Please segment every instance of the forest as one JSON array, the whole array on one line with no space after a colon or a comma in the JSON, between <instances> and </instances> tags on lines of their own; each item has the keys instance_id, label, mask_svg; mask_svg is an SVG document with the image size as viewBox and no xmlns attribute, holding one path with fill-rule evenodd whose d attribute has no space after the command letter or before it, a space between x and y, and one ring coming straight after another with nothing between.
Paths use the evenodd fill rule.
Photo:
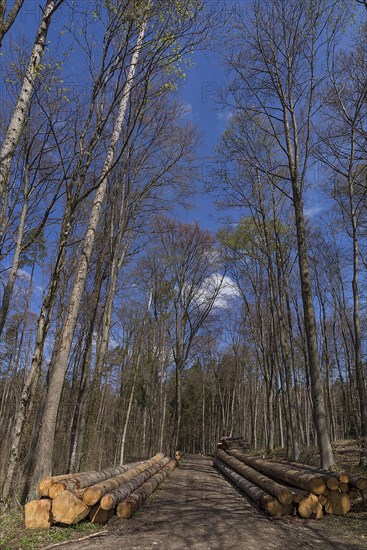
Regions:
<instances>
[{"instance_id":1,"label":"forest","mask_svg":"<svg viewBox=\"0 0 367 550\"><path fill-rule=\"evenodd\" d=\"M162 452L211 453L222 436L242 436L252 449L271 454L277 448L285 448L287 457L296 461L302 448L317 446L322 468L334 466L333 441L358 438L362 464L367 464L367 8L367 0L264 0L215 2L198 0L41 0L31 13L25 0L0 0L1 115L0 120L0 439L1 504L23 501L32 496L39 480L49 474L105 468ZM180 93L198 51L215 50L228 80L214 102L225 118L225 129L210 155L207 177L202 177L201 137ZM198 196L212 204L216 229L203 228L198 210L187 220L181 213L190 211Z\"/></svg>"}]
</instances>

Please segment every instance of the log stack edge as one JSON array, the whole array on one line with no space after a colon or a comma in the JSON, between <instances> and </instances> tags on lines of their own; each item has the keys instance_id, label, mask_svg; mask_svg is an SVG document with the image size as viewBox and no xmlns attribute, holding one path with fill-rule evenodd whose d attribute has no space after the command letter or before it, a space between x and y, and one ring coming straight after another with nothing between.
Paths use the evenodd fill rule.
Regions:
<instances>
[{"instance_id":1,"label":"log stack edge","mask_svg":"<svg viewBox=\"0 0 367 550\"><path fill-rule=\"evenodd\" d=\"M39 485L40 498L28 502L24 508L24 519L26 528L48 528L57 523L68 525L74 525L87 518L94 523L106 523L115 512L117 507L122 503L121 509L128 509L129 513L119 514L123 517L131 517L152 493L167 477L177 465L177 461L158 453L148 460L131 463L99 471L92 471L48 477L42 480Z\"/></svg>"},{"instance_id":2,"label":"log stack edge","mask_svg":"<svg viewBox=\"0 0 367 550\"><path fill-rule=\"evenodd\" d=\"M218 444L213 466L218 470L240 490L271 516L298 516L305 519L321 519L325 514L336 515L346 515L351 509L353 502L359 500L366 502L367 478L360 476L352 476L345 472L337 472L324 470L300 463L281 460L270 460L248 455L246 447L240 438L228 438L222 438Z\"/></svg>"}]
</instances>

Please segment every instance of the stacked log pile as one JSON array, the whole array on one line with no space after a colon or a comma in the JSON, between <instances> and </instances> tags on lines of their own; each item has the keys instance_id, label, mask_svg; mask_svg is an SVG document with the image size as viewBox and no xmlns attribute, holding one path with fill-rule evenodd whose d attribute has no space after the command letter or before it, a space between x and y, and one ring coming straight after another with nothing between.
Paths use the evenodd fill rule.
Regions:
<instances>
[{"instance_id":1,"label":"stacked log pile","mask_svg":"<svg viewBox=\"0 0 367 550\"><path fill-rule=\"evenodd\" d=\"M162 453L158 453L149 460L131 463L103 470L61 475L51 477L41 480L39 487L40 498L29 502L25 506L25 527L30 528L47 528L56 523L71 525L75 524L87 518L94 523L105 523L116 512L121 517L131 517L133 514L174 469L177 462L166 457Z\"/></svg>"},{"instance_id":2,"label":"stacked log pile","mask_svg":"<svg viewBox=\"0 0 367 550\"><path fill-rule=\"evenodd\" d=\"M306 519L314 518L321 519L325 514L345 515L350 511L353 501L359 499L365 499L364 493L367 489L367 478L324 470L298 463L263 459L246 454L242 445L240 449L235 447L232 441L229 446L224 438L218 446L213 465L244 493L269 514L274 517L279 516L296 515Z\"/></svg>"}]
</instances>

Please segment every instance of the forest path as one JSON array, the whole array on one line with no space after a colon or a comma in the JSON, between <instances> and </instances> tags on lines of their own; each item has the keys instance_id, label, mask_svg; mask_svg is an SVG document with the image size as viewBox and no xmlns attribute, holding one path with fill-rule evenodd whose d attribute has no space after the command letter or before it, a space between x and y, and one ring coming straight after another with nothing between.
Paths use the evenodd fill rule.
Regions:
<instances>
[{"instance_id":1,"label":"forest path","mask_svg":"<svg viewBox=\"0 0 367 550\"><path fill-rule=\"evenodd\" d=\"M117 550L121 549L138 550L158 549L167 550L222 550L233 549L242 550L329 549L339 549L352 550L366 548L367 532L356 535L346 518L337 518L325 517L322 521L291 518L271 519L257 510L246 497L241 496L212 466L211 458L196 455L185 457L181 464L132 519L123 521L116 517L108 523L108 534L104 537L68 544L68 550Z\"/></svg>"}]
</instances>

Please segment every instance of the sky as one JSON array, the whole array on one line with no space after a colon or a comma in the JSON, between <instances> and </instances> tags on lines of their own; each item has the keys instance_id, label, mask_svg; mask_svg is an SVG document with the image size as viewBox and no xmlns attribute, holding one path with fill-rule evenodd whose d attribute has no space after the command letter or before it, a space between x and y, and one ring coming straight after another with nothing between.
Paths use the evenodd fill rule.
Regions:
<instances>
[{"instance_id":1,"label":"sky","mask_svg":"<svg viewBox=\"0 0 367 550\"><path fill-rule=\"evenodd\" d=\"M187 71L186 81L181 88L179 94L187 107L189 116L192 121L196 125L200 135L200 150L198 151L200 176L203 180L203 187L207 183L210 176L211 157L214 149L226 127L226 120L223 109L218 104L219 91L225 86L226 74L224 65L219 54L215 52L205 51L198 51L193 56L194 67ZM218 227L218 220L220 213L216 210L213 196L203 190L203 193L196 196L195 207L191 210L181 212L185 221L198 220L203 228L215 231Z\"/></svg>"},{"instance_id":2,"label":"sky","mask_svg":"<svg viewBox=\"0 0 367 550\"><path fill-rule=\"evenodd\" d=\"M224 213L216 210L214 197L203 190L210 177L211 158L214 148L219 141L228 121L228 114L218 103L219 94L224 91L228 83L228 77L223 60L218 52L206 50L195 51L192 57L193 67L186 70L186 79L181 84L178 92L187 109L187 118L195 124L199 132L200 140L197 152L199 168L199 176L202 181L197 183L198 192L193 202L193 207L188 210L178 206L177 215L185 222L198 221L203 228L216 232ZM12 33L16 42L19 36L26 35L32 42L39 22L40 10L40 2L36 0L26 0ZM73 16L68 2L54 15L48 37L53 47L58 43L61 31L66 23L70 23ZM324 197L314 191L306 199L306 214L315 219L328 207ZM84 0L74 0L73 5L79 4L85 7ZM317 184L318 173L315 178Z\"/></svg>"}]
</instances>

